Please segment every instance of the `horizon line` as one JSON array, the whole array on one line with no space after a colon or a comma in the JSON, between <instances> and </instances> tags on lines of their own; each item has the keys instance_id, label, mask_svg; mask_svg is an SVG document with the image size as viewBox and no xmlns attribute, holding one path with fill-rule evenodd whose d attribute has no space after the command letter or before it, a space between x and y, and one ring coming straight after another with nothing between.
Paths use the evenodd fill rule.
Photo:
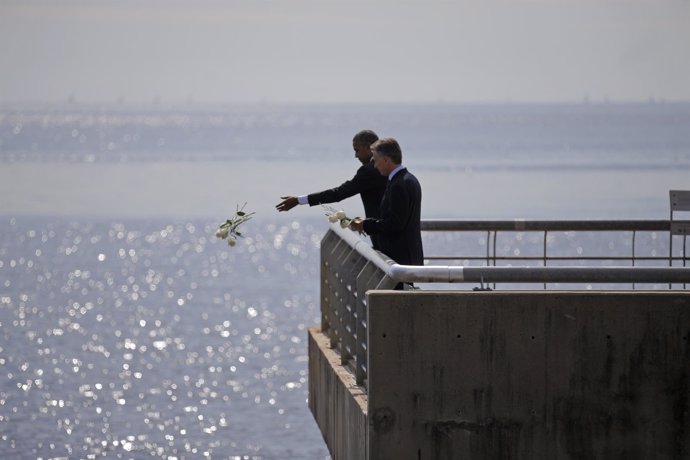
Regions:
<instances>
[{"instance_id":1,"label":"horizon line","mask_svg":"<svg viewBox=\"0 0 690 460\"><path fill-rule=\"evenodd\" d=\"M226 108L260 106L301 106L308 107L331 106L362 106L366 107L387 106L541 106L556 106L560 105L581 106L593 105L597 106L612 105L679 105L690 104L690 99L671 100L662 98L632 99L619 100L582 98L578 100L521 100L451 101L441 100L397 101L272 101L268 100L224 101L213 102L207 101L130 101L132 102L107 100L91 101L70 100L54 101L0 101L0 110L44 107L105 108L152 108L166 109L195 108Z\"/></svg>"}]
</instances>

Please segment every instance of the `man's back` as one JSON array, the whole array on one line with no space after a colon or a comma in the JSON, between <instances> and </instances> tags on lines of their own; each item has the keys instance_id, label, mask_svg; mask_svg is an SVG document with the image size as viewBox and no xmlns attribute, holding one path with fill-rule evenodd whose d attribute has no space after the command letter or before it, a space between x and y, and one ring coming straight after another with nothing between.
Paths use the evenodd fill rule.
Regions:
<instances>
[{"instance_id":1,"label":"man's back","mask_svg":"<svg viewBox=\"0 0 690 460\"><path fill-rule=\"evenodd\" d=\"M377 236L378 249L401 265L423 265L423 250L421 236L421 187L415 176L406 169L402 169L392 178L385 191L381 204L380 218L371 221L367 220L364 225L364 230Z\"/></svg>"}]
</instances>

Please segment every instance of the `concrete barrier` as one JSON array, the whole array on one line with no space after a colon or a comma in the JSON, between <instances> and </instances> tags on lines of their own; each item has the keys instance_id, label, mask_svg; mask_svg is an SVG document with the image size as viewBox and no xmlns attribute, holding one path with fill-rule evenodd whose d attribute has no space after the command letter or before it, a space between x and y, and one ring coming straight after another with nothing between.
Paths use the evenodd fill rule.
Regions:
<instances>
[{"instance_id":1,"label":"concrete barrier","mask_svg":"<svg viewBox=\"0 0 690 460\"><path fill-rule=\"evenodd\" d=\"M329 338L313 327L309 332L309 404L334 460L348 459L685 459L690 457L690 295L686 292L521 291L517 292L431 292L369 291L368 296L368 392L356 384L351 368L342 365L337 351L330 348Z\"/></svg>"},{"instance_id":2,"label":"concrete barrier","mask_svg":"<svg viewBox=\"0 0 690 460\"><path fill-rule=\"evenodd\" d=\"M368 295L368 452L368 459L585 459L598 458L635 459L665 458L672 459L690 458L690 295L686 292L554 292L416 292L370 291ZM331 449L334 459L342 458Z\"/></svg>"},{"instance_id":3,"label":"concrete barrier","mask_svg":"<svg viewBox=\"0 0 690 460\"><path fill-rule=\"evenodd\" d=\"M367 396L363 388L356 385L353 373L347 368L341 365L339 354L329 348L329 338L320 332L320 328L310 328L308 332L309 336L309 406L334 459L353 460L361 460L367 458Z\"/></svg>"}]
</instances>

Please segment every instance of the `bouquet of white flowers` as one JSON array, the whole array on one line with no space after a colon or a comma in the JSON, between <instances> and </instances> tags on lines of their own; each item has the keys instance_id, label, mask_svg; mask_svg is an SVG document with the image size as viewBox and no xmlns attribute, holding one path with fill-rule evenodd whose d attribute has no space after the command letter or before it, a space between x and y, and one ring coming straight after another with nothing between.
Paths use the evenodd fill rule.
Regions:
<instances>
[{"instance_id":1,"label":"bouquet of white flowers","mask_svg":"<svg viewBox=\"0 0 690 460\"><path fill-rule=\"evenodd\" d=\"M347 217L344 211L340 210L336 210L335 208L322 204L322 207L326 210L325 214L328 218L329 222L334 223L339 222L342 229L348 228L352 220L351 218Z\"/></svg>"},{"instance_id":2,"label":"bouquet of white flowers","mask_svg":"<svg viewBox=\"0 0 690 460\"><path fill-rule=\"evenodd\" d=\"M255 213L253 212L249 213L243 212L247 202L240 208L238 205L234 216L228 219L222 224L219 227L215 234L219 239L227 239L228 246L235 246L238 238L243 236L238 230L238 227L243 223L252 218Z\"/></svg>"}]
</instances>

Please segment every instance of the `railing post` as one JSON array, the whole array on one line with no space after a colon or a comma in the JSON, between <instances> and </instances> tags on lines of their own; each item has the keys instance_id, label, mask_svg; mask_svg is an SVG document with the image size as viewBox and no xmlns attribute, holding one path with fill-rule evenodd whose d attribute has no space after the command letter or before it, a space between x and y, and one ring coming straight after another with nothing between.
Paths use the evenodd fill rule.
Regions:
<instances>
[{"instance_id":1,"label":"railing post","mask_svg":"<svg viewBox=\"0 0 690 460\"><path fill-rule=\"evenodd\" d=\"M547 265L547 253L548 235L548 231L546 230L544 231L543 242L543 266L546 267ZM543 285L545 291L547 288L547 284L545 283Z\"/></svg>"},{"instance_id":2,"label":"railing post","mask_svg":"<svg viewBox=\"0 0 690 460\"><path fill-rule=\"evenodd\" d=\"M338 336L336 344L341 354L341 361L346 362L349 356L342 357L347 354L343 341L346 334L346 294L343 280L345 273L343 266L344 261L352 249L345 241L341 240L335 250L335 264L334 277L332 287L334 293L335 313L337 320L337 332Z\"/></svg>"},{"instance_id":3,"label":"railing post","mask_svg":"<svg viewBox=\"0 0 690 460\"><path fill-rule=\"evenodd\" d=\"M329 335L331 334L332 309L330 296L331 292L329 280L332 269L330 265L332 254L335 246L340 239L333 231L329 230L321 241L321 249L320 253L321 265L321 292L320 296L321 304L321 329L322 333Z\"/></svg>"},{"instance_id":4,"label":"railing post","mask_svg":"<svg viewBox=\"0 0 690 460\"><path fill-rule=\"evenodd\" d=\"M357 328L356 363L355 376L357 384L363 385L367 377L367 371L368 367L367 358L368 341L367 332L367 309L366 292L372 287L372 279L377 276L383 276L377 266L368 260L356 277L356 300L357 322Z\"/></svg>"},{"instance_id":5,"label":"railing post","mask_svg":"<svg viewBox=\"0 0 690 460\"><path fill-rule=\"evenodd\" d=\"M356 312L356 275L359 271L358 266L362 257L358 252L351 248L342 261L341 266L341 276L339 289L343 303L343 328L341 358L341 364L345 365L349 362L351 358L356 356L356 325L357 321Z\"/></svg>"}]
</instances>

